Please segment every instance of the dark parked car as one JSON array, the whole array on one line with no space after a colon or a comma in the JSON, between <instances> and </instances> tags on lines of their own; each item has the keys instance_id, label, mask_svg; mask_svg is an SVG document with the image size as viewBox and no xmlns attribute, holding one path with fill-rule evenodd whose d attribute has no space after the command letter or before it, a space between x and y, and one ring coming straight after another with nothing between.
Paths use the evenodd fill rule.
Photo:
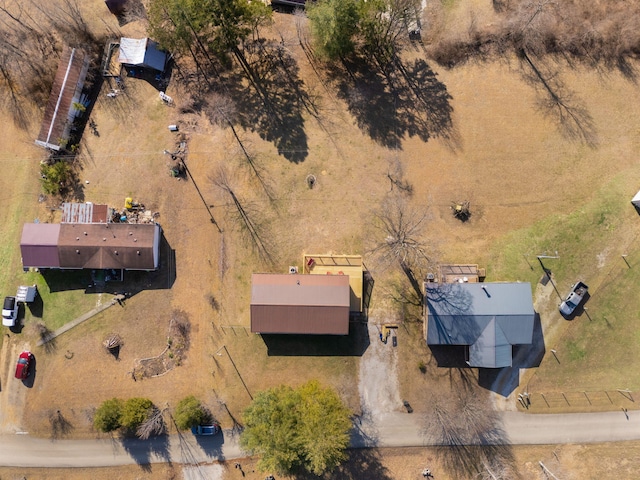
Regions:
<instances>
[{"instance_id":1,"label":"dark parked car","mask_svg":"<svg viewBox=\"0 0 640 480\"><path fill-rule=\"evenodd\" d=\"M22 380L27 378L30 373L30 369L33 358L33 354L28 351L23 351L20 355L17 362L16 366L15 377Z\"/></svg>"},{"instance_id":2,"label":"dark parked car","mask_svg":"<svg viewBox=\"0 0 640 480\"><path fill-rule=\"evenodd\" d=\"M204 425L200 425L192 427L192 433L195 435L213 435L217 434L220 430L220 425L213 423L215 424Z\"/></svg>"},{"instance_id":3,"label":"dark parked car","mask_svg":"<svg viewBox=\"0 0 640 480\"><path fill-rule=\"evenodd\" d=\"M12 296L7 296L9 297L5 297L2 310L2 322L3 326L14 327L17 319L19 306L16 298Z\"/></svg>"}]
</instances>

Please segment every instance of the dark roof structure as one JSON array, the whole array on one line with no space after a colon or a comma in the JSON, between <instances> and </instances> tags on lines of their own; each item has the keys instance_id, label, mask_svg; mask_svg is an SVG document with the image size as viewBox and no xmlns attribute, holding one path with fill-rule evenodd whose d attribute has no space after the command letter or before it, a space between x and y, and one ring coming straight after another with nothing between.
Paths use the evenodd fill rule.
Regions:
<instances>
[{"instance_id":1,"label":"dark roof structure","mask_svg":"<svg viewBox=\"0 0 640 480\"><path fill-rule=\"evenodd\" d=\"M128 0L105 0L105 3L110 12L114 15L122 15L126 13L128 5Z\"/></svg>"},{"instance_id":2,"label":"dark roof structure","mask_svg":"<svg viewBox=\"0 0 640 480\"><path fill-rule=\"evenodd\" d=\"M534 313L530 283L426 283L425 290L426 341L428 345L461 345L468 346L468 364L473 367L492 368L508 367L512 365L512 345L531 344L533 339Z\"/></svg>"},{"instance_id":3,"label":"dark roof structure","mask_svg":"<svg viewBox=\"0 0 640 480\"><path fill-rule=\"evenodd\" d=\"M272 334L308 334L347 335L349 331L350 289L348 275L261 274L252 274L251 318L251 331L255 333Z\"/></svg>"},{"instance_id":4,"label":"dark roof structure","mask_svg":"<svg viewBox=\"0 0 640 480\"><path fill-rule=\"evenodd\" d=\"M23 268L95 269L156 270L159 265L159 250L161 230L158 224L129 224L125 223L91 224L24 224L21 245Z\"/></svg>"},{"instance_id":5,"label":"dark roof structure","mask_svg":"<svg viewBox=\"0 0 640 480\"><path fill-rule=\"evenodd\" d=\"M79 103L89 66L89 58L83 50L66 47L62 54L56 75L53 82L52 89L45 111L43 120L39 134L36 140L36 144L57 151L65 144L69 137L71 126L77 111L74 104Z\"/></svg>"}]
</instances>

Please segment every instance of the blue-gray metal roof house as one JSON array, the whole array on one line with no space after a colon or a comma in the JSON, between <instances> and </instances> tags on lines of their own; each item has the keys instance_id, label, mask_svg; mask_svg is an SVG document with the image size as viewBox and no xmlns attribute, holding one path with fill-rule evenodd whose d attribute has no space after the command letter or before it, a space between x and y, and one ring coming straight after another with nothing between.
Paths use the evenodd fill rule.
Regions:
<instances>
[{"instance_id":1,"label":"blue-gray metal roof house","mask_svg":"<svg viewBox=\"0 0 640 480\"><path fill-rule=\"evenodd\" d=\"M425 283L425 315L426 341L428 345L467 346L467 364L472 367L490 368L512 367L512 346L522 344L531 344L533 339L534 313L530 283Z\"/></svg>"}]
</instances>

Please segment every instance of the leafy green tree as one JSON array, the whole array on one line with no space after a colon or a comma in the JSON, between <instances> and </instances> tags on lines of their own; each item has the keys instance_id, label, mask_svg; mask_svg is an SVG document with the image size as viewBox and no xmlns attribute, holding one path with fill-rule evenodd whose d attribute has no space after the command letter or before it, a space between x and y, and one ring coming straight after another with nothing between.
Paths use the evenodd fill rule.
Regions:
<instances>
[{"instance_id":1,"label":"leafy green tree","mask_svg":"<svg viewBox=\"0 0 640 480\"><path fill-rule=\"evenodd\" d=\"M46 164L41 164L41 183L44 192L49 195L57 195L63 193L73 182L75 178L74 172L72 167L67 161L58 161L50 165Z\"/></svg>"},{"instance_id":2,"label":"leafy green tree","mask_svg":"<svg viewBox=\"0 0 640 480\"><path fill-rule=\"evenodd\" d=\"M286 386L280 386L259 393L251 404L244 412L245 428L240 438L241 446L253 454L262 455L258 466L263 470L272 470L284 475L300 469L319 475L332 470L347 458L345 452L349 442L350 412L333 389L321 387L317 381L311 381L296 389Z\"/></svg>"},{"instance_id":3,"label":"leafy green tree","mask_svg":"<svg viewBox=\"0 0 640 480\"><path fill-rule=\"evenodd\" d=\"M307 15L310 21L312 33L316 50L323 56L331 60L346 57L355 50L355 36L358 31L359 14L358 5L359 0L320 0L307 6Z\"/></svg>"},{"instance_id":4,"label":"leafy green tree","mask_svg":"<svg viewBox=\"0 0 640 480\"><path fill-rule=\"evenodd\" d=\"M153 404L149 399L137 397L133 397L124 402L122 409L122 413L120 421L122 426L134 432L141 424L147 420L152 410Z\"/></svg>"},{"instance_id":5,"label":"leafy green tree","mask_svg":"<svg viewBox=\"0 0 640 480\"><path fill-rule=\"evenodd\" d=\"M121 421L124 402L120 399L116 398L112 398L103 402L96 411L94 417L94 427L99 431L107 433L118 429L122 425Z\"/></svg>"},{"instance_id":6,"label":"leafy green tree","mask_svg":"<svg viewBox=\"0 0 640 480\"><path fill-rule=\"evenodd\" d=\"M251 34L257 32L258 27L271 20L271 11L261 0L152 0L148 12L150 34L165 48L171 51L184 52L188 51L196 58L196 51L206 56L211 54L223 59L230 52L236 55L239 50L239 44Z\"/></svg>"},{"instance_id":7,"label":"leafy green tree","mask_svg":"<svg viewBox=\"0 0 640 480\"><path fill-rule=\"evenodd\" d=\"M182 430L186 430L194 426L204 423L207 419L208 413L197 398L193 396L188 396L180 401L175 408L174 417L175 422L178 428Z\"/></svg>"}]
</instances>

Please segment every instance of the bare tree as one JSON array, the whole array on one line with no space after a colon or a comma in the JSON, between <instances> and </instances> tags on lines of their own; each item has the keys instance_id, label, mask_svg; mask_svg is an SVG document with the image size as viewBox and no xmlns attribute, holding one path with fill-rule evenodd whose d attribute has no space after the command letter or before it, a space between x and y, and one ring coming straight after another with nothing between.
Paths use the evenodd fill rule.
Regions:
<instances>
[{"instance_id":1,"label":"bare tree","mask_svg":"<svg viewBox=\"0 0 640 480\"><path fill-rule=\"evenodd\" d=\"M143 440L149 439L152 436L156 436L164 434L166 431L166 423L164 419L164 411L167 409L160 410L154 404L150 410L145 421L140 424L136 430L136 436Z\"/></svg>"},{"instance_id":2,"label":"bare tree","mask_svg":"<svg viewBox=\"0 0 640 480\"><path fill-rule=\"evenodd\" d=\"M266 182L263 175L263 171L258 166L254 155L250 153L247 145L241 138L235 126L238 115L237 108L233 100L228 96L217 93L214 93L208 96L206 110L213 122L223 127L228 127L231 131L245 160L267 196L271 200L275 199L271 188Z\"/></svg>"},{"instance_id":3,"label":"bare tree","mask_svg":"<svg viewBox=\"0 0 640 480\"><path fill-rule=\"evenodd\" d=\"M421 238L427 217L426 212L420 212L411 206L404 197L397 195L388 196L374 216L378 223L374 226L384 235L384 239L371 252L379 254L385 261L396 261L401 265L413 266L429 260L426 246Z\"/></svg>"},{"instance_id":4,"label":"bare tree","mask_svg":"<svg viewBox=\"0 0 640 480\"><path fill-rule=\"evenodd\" d=\"M216 172L214 176L210 177L210 181L230 198L243 232L247 235L251 244L255 249L261 259L270 265L274 262L264 232L264 224L256 219L260 218L260 214L251 211L254 209L251 203L243 203L236 192L236 189L228 171L222 165Z\"/></svg>"},{"instance_id":5,"label":"bare tree","mask_svg":"<svg viewBox=\"0 0 640 480\"><path fill-rule=\"evenodd\" d=\"M422 237L427 217L426 213L419 211L411 206L405 197L398 195L391 195L385 200L379 210L374 213L375 218L374 227L379 233L380 240L370 252L374 256L378 257L382 264L388 266L395 264L399 266L408 278L418 298L422 298L420 283L416 277L416 272L421 272L431 261L427 253L427 247Z\"/></svg>"}]
</instances>

